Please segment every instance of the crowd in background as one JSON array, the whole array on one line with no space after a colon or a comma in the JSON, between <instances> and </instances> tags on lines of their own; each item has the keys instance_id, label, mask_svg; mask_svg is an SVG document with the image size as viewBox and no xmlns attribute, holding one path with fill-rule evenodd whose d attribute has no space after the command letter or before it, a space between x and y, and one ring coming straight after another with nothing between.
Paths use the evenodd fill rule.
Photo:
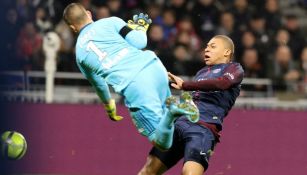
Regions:
<instances>
[{"instance_id":1,"label":"crowd in background","mask_svg":"<svg viewBox=\"0 0 307 175\"><path fill-rule=\"evenodd\" d=\"M148 13L153 22L148 31L148 44L146 49L150 49L156 52L168 70L176 74L190 76L194 75L204 64L201 58L200 53L210 38L215 35L220 34L228 35L234 42L236 47L234 60L241 63L245 71L245 77L256 78L270 78L279 89L285 89L288 83L297 83L296 90L300 90L301 85L307 84L307 28L302 19L307 16L307 0L301 0L282 1L276 0L142 0L81 0L77 1L69 0L1 0L1 27L0 32L3 36L0 41L1 57L1 69L20 70L44 70L44 54L42 50L42 43L44 35L49 31L56 31L61 39L61 47L58 53L57 64L57 71L74 72L79 72L75 62L74 47L76 36L62 20L62 13L66 5L72 2L80 2L93 13L94 20L112 16L117 16L127 21L135 14L141 12Z\"/></svg>"}]
</instances>

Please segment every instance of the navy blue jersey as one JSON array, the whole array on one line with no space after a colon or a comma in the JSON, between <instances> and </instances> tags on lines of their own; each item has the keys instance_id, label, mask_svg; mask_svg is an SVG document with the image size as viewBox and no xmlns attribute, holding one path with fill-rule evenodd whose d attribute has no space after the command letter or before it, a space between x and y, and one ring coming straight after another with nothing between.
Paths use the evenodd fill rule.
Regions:
<instances>
[{"instance_id":1,"label":"navy blue jersey","mask_svg":"<svg viewBox=\"0 0 307 175\"><path fill-rule=\"evenodd\" d=\"M224 119L234 104L236 99L239 95L240 91L240 84L242 81L244 74L242 67L239 63L232 62L225 64L219 64L210 66L206 66L199 71L195 76L193 81L185 81L183 84L183 90L189 91L193 91L193 100L199 109L200 113L200 121L217 125L219 130L223 129L222 128L223 119Z\"/></svg>"}]
</instances>

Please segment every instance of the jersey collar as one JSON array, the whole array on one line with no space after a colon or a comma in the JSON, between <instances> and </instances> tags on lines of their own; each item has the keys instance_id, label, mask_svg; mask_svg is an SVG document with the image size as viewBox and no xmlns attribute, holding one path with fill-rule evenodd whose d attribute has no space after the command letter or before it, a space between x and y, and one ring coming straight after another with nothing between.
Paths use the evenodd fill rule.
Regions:
<instances>
[{"instance_id":1,"label":"jersey collar","mask_svg":"<svg viewBox=\"0 0 307 175\"><path fill-rule=\"evenodd\" d=\"M81 31L94 22L90 22L92 23L89 23L84 26L80 29L79 33L81 33Z\"/></svg>"}]
</instances>

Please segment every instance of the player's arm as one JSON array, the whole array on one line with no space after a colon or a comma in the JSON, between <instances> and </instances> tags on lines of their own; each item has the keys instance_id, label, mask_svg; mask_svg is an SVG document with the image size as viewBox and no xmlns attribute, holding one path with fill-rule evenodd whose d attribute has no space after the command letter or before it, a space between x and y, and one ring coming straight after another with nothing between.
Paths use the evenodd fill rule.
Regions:
<instances>
[{"instance_id":1,"label":"player's arm","mask_svg":"<svg viewBox=\"0 0 307 175\"><path fill-rule=\"evenodd\" d=\"M123 117L117 115L116 112L116 107L115 100L111 98L111 96L108 84L106 82L102 77L97 75L94 70L91 69L90 66L85 63L81 63L77 62L77 64L79 68L82 73L88 80L94 88L97 94L103 103L104 105L104 107L107 113L109 118L114 121L119 121L123 119Z\"/></svg>"},{"instance_id":2,"label":"player's arm","mask_svg":"<svg viewBox=\"0 0 307 175\"><path fill-rule=\"evenodd\" d=\"M121 18L113 17L116 22L115 25L117 30L122 37L130 44L135 47L139 49L142 49L146 47L147 43L147 39L146 30L147 32L149 26L152 22L150 18L149 18L147 14L140 13L139 15L135 15L133 16L133 20L129 20L128 23L124 22Z\"/></svg>"},{"instance_id":3,"label":"player's arm","mask_svg":"<svg viewBox=\"0 0 307 175\"><path fill-rule=\"evenodd\" d=\"M174 75L169 73L170 80L174 82L171 84L174 88L179 89L190 91L194 91L198 90L203 91L226 90L227 89L242 82L244 73L242 67L238 64L231 64L230 66L225 69L223 75L219 77L210 79L207 79L199 81L184 81L180 78Z\"/></svg>"}]
</instances>

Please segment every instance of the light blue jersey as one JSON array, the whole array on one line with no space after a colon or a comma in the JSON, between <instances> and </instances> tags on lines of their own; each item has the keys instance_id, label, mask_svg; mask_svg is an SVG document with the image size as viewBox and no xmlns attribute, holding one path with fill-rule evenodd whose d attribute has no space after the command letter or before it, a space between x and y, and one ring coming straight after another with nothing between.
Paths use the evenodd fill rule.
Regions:
<instances>
[{"instance_id":1,"label":"light blue jersey","mask_svg":"<svg viewBox=\"0 0 307 175\"><path fill-rule=\"evenodd\" d=\"M147 39L145 32L139 31L133 31L128 34L125 40L119 33L120 29L128 23L117 17L111 17L109 18L105 18L89 24L82 29L81 30L76 45L76 57L77 63L81 71L95 88L100 98L103 102L107 101L110 97L107 84L111 85L116 92L120 93L149 62L156 58L156 55L151 51L145 51L139 50L146 46ZM130 43L129 38L134 38ZM129 35L137 35L135 36L129 37Z\"/></svg>"}]
</instances>

